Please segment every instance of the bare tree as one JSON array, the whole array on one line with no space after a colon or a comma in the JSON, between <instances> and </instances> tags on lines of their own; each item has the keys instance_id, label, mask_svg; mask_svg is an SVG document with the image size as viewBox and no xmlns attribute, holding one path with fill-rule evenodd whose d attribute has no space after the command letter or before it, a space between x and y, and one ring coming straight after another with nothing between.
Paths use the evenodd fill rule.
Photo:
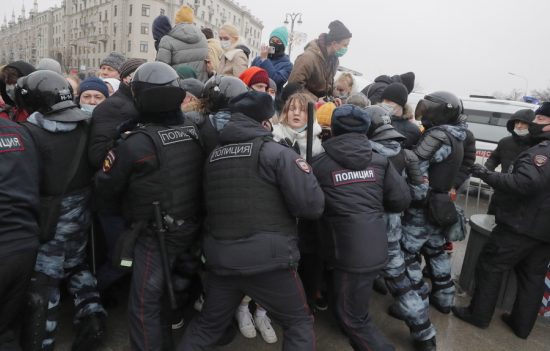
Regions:
<instances>
[{"instance_id":1,"label":"bare tree","mask_svg":"<svg viewBox=\"0 0 550 351\"><path fill-rule=\"evenodd\" d=\"M541 101L550 101L550 87L549 87L545 89L535 90L534 89L531 93L531 95L535 97Z\"/></svg>"}]
</instances>

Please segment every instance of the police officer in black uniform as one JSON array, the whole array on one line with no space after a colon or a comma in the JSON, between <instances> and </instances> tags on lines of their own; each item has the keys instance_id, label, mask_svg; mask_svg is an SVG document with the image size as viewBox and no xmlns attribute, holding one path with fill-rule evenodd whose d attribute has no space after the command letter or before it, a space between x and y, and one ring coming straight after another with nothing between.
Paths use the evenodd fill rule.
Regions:
<instances>
[{"instance_id":1,"label":"police officer in black uniform","mask_svg":"<svg viewBox=\"0 0 550 351\"><path fill-rule=\"evenodd\" d=\"M136 70L131 86L141 126L126 135L119 145L107 154L102 170L96 174L96 188L99 203L122 200L122 212L127 221L133 224L134 233L138 234L134 249L133 272L128 311L130 322L130 338L132 350L158 350L171 348L170 300L163 265L162 244L156 234L161 229L155 223L155 209L152 202L159 202L161 207L162 227L166 227L165 240L171 269L176 256L187 253L199 230L199 216L201 192L201 177L204 158L196 126L185 119L179 107L185 96L185 91L180 88L178 74L169 66L160 62L145 63Z\"/></svg>"},{"instance_id":2,"label":"police officer in black uniform","mask_svg":"<svg viewBox=\"0 0 550 351\"><path fill-rule=\"evenodd\" d=\"M544 102L535 113L534 123L530 125L529 130L534 146L521 153L511 166L507 173L493 172L478 164L472 166L472 174L480 178L495 189L494 201L495 219L497 224L490 236L489 240L483 248L476 266L476 285L472 300L468 307L454 307L453 312L457 317L480 328L488 328L494 312L504 272L514 269L517 277L517 295L512 312L503 314L502 318L519 338L527 338L535 324L544 289L544 280L550 258L550 216L548 212L550 207L550 102Z\"/></svg>"},{"instance_id":3,"label":"police officer in black uniform","mask_svg":"<svg viewBox=\"0 0 550 351\"><path fill-rule=\"evenodd\" d=\"M207 214L203 246L208 272L205 288L206 298L202 312L190 323L178 348L185 351L210 349L222 335L234 316L234 312L245 294L251 297L268 311L273 318L284 326L284 350L315 350L315 339L312 316L309 310L301 282L296 270L300 256L297 245L296 218L316 219L322 214L324 205L323 193L309 165L291 149L273 141L269 119L274 113L272 99L268 94L259 92L246 92L230 101L231 119L220 133L220 145L209 155L205 169L205 185Z\"/></svg>"},{"instance_id":4,"label":"police officer in black uniform","mask_svg":"<svg viewBox=\"0 0 550 351\"><path fill-rule=\"evenodd\" d=\"M361 108L351 105L344 105L335 109L333 113L331 126L333 137L322 143L326 152L316 157L313 163L315 173L325 193L326 205L323 221L330 230L323 232L324 242L328 243L328 261L332 267L332 289L334 293L335 309L340 325L348 336L354 350L394 350L394 348L375 327L369 312L369 303L374 279L386 265L388 256L388 242L384 211L399 213L406 209L410 202L409 190L403 177L397 173L390 161L385 157L373 151L366 135L371 122L369 114Z\"/></svg>"},{"instance_id":5,"label":"police officer in black uniform","mask_svg":"<svg viewBox=\"0 0 550 351\"><path fill-rule=\"evenodd\" d=\"M34 266L38 246L39 186L39 178L38 159L35 146L32 139L23 127L4 118L0 118L0 262L0 294L2 298L0 302L0 350L18 350L15 334L21 320L20 315Z\"/></svg>"}]
</instances>

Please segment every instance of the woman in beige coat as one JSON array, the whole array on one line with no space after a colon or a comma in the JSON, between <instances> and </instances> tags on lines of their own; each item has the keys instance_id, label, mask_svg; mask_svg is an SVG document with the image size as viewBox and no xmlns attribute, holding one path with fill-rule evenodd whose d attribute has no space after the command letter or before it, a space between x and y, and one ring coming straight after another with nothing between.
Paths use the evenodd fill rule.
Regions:
<instances>
[{"instance_id":1,"label":"woman in beige coat","mask_svg":"<svg viewBox=\"0 0 550 351\"><path fill-rule=\"evenodd\" d=\"M241 44L238 29L234 26L230 24L224 24L219 31L220 44L224 52L221 58L220 64L216 73L226 76L233 76L238 78L242 72L248 68L248 58L244 51L235 47L240 44Z\"/></svg>"}]
</instances>

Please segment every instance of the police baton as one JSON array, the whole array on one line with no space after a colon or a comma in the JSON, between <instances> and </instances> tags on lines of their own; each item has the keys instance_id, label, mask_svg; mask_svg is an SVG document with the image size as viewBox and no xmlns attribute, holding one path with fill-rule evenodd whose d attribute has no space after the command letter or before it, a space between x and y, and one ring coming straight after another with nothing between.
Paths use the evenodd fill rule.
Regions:
<instances>
[{"instance_id":1,"label":"police baton","mask_svg":"<svg viewBox=\"0 0 550 351\"><path fill-rule=\"evenodd\" d=\"M171 307L174 311L177 307L177 305L173 289L171 273L165 241L165 231L162 218L161 211L161 207L159 202L155 200L152 204L154 208L155 216L156 227L156 232L158 239L159 243L162 266L167 289Z\"/></svg>"},{"instance_id":2,"label":"police baton","mask_svg":"<svg viewBox=\"0 0 550 351\"><path fill-rule=\"evenodd\" d=\"M311 165L312 154L313 134L314 112L314 105L312 102L308 102L308 106L307 112L308 114L306 136L306 162Z\"/></svg>"}]
</instances>

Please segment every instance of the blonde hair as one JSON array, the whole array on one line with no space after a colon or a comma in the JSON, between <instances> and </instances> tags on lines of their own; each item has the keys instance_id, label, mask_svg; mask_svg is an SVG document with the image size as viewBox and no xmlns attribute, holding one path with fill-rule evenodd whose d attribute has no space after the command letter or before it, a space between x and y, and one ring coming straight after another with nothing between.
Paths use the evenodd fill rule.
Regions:
<instances>
[{"instance_id":1,"label":"blonde hair","mask_svg":"<svg viewBox=\"0 0 550 351\"><path fill-rule=\"evenodd\" d=\"M288 117L288 113L290 109L290 107L294 102L298 102L301 106L301 110L307 113L308 102L313 102L309 95L302 93L295 93L289 97L285 104L279 117L279 123L287 124Z\"/></svg>"},{"instance_id":2,"label":"blonde hair","mask_svg":"<svg viewBox=\"0 0 550 351\"><path fill-rule=\"evenodd\" d=\"M224 31L230 36L236 39L240 38L239 31L234 25L226 23L220 27L220 31L222 30Z\"/></svg>"},{"instance_id":3,"label":"blonde hair","mask_svg":"<svg viewBox=\"0 0 550 351\"><path fill-rule=\"evenodd\" d=\"M354 79L352 74L348 72L343 72L337 79L335 83L337 82L341 82L342 81L347 80L347 85L350 89L351 92L353 89L354 83Z\"/></svg>"}]
</instances>

